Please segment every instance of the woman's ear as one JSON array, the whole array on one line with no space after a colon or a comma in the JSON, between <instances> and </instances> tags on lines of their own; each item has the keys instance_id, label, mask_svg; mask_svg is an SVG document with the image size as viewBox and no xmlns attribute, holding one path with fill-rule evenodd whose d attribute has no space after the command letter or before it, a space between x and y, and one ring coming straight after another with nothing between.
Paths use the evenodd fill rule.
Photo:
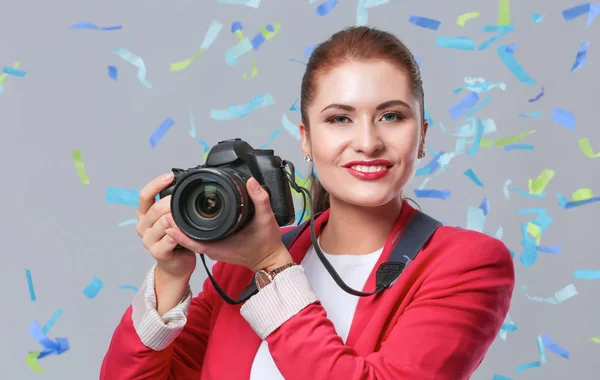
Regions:
<instances>
[{"instance_id":1,"label":"woman's ear","mask_svg":"<svg viewBox=\"0 0 600 380\"><path fill-rule=\"evenodd\" d=\"M425 140L428 128L428 120L424 120L423 123L421 131L419 147L419 152L424 152Z\"/></svg>"},{"instance_id":2,"label":"woman's ear","mask_svg":"<svg viewBox=\"0 0 600 380\"><path fill-rule=\"evenodd\" d=\"M308 156L312 156L310 145L310 141L309 132L305 125L301 122L298 126L301 138L301 152L303 157Z\"/></svg>"}]
</instances>

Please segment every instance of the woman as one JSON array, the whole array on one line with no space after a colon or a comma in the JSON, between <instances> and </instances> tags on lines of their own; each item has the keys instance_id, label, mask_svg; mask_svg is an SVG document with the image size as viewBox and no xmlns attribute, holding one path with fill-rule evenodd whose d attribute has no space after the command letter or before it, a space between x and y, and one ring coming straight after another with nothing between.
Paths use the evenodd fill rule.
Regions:
<instances>
[{"instance_id":1,"label":"woman","mask_svg":"<svg viewBox=\"0 0 600 380\"><path fill-rule=\"evenodd\" d=\"M154 203L155 195L173 180L171 174L152 180L141 192L137 228L143 243L157 261L116 330L102 366L101 379L332 379L467 379L479 365L506 317L514 285L514 270L510 253L503 243L480 232L441 226L393 285L377 296L358 298L342 291L316 258L308 229L299 236L288 252L281 241L279 229L269 205L268 195L252 178L246 183L257 212L247 227L222 241L207 243L191 241L175 225L169 211L169 197ZM321 248L345 282L356 289L374 290L375 269L389 257L396 231L401 231L413 209L402 197L402 191L415 172L416 159L423 157L427 123L424 117L423 89L418 66L409 50L392 34L366 27L353 27L337 33L313 51L301 84L301 150L306 159L312 161L319 178L312 181L316 212L324 211L314 222ZM203 252L215 261L213 276L228 294L236 297L260 269L279 272L242 306L226 304L207 280L200 294L193 299L188 284L196 263L195 252ZM172 252L177 243L188 250Z\"/></svg>"}]
</instances>

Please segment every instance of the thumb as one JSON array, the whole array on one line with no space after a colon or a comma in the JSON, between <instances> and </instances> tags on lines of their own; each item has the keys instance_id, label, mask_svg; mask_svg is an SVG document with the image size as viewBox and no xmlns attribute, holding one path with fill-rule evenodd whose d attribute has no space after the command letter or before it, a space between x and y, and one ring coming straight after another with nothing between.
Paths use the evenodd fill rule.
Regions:
<instances>
[{"instance_id":1,"label":"thumb","mask_svg":"<svg viewBox=\"0 0 600 380\"><path fill-rule=\"evenodd\" d=\"M266 213L264 212L272 213L269 196L267 192L259 183L253 176L245 183L250 197L255 206L255 212L260 213Z\"/></svg>"}]
</instances>

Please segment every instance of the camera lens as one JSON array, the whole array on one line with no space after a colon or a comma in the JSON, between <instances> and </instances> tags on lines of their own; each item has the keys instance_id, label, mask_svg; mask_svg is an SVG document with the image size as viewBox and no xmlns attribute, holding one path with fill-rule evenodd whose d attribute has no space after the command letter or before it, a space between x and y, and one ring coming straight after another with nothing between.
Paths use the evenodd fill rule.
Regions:
<instances>
[{"instance_id":1,"label":"camera lens","mask_svg":"<svg viewBox=\"0 0 600 380\"><path fill-rule=\"evenodd\" d=\"M223 205L223 201L221 196L214 185L207 184L199 195L196 200L196 209L199 215L205 218L210 219L214 218L220 215Z\"/></svg>"},{"instance_id":2,"label":"camera lens","mask_svg":"<svg viewBox=\"0 0 600 380\"><path fill-rule=\"evenodd\" d=\"M176 225L189 237L196 240L205 241L219 240L242 228L253 215L253 207L245 186L245 180L233 171L222 168L201 168L190 172L180 179L174 189L171 201L171 211Z\"/></svg>"}]
</instances>

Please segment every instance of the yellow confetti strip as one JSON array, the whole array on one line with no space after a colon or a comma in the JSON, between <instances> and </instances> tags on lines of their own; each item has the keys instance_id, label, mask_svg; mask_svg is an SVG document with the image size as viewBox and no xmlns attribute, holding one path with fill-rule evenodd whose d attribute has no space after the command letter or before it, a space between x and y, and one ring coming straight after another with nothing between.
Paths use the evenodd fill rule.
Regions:
<instances>
[{"instance_id":1,"label":"yellow confetti strip","mask_svg":"<svg viewBox=\"0 0 600 380\"><path fill-rule=\"evenodd\" d=\"M572 197L573 201L582 201L593 198L595 196L590 188L581 188L572 193Z\"/></svg>"},{"instance_id":2,"label":"yellow confetti strip","mask_svg":"<svg viewBox=\"0 0 600 380\"><path fill-rule=\"evenodd\" d=\"M170 71L175 72L183 70L186 68L196 59L203 53L205 49L201 48L192 56L192 57L186 60L181 61L173 63L170 64Z\"/></svg>"},{"instance_id":3,"label":"yellow confetti strip","mask_svg":"<svg viewBox=\"0 0 600 380\"><path fill-rule=\"evenodd\" d=\"M536 132L535 129L531 131L523 132L523 133L506 138L502 139L492 140L481 138L480 146L485 148L490 147L493 145L502 147L516 143L528 136Z\"/></svg>"},{"instance_id":4,"label":"yellow confetti strip","mask_svg":"<svg viewBox=\"0 0 600 380\"><path fill-rule=\"evenodd\" d=\"M472 12L469 12L459 15L457 19L457 24L461 26L462 27L464 27L466 22L467 21L471 19L476 18L481 16L480 12L476 11Z\"/></svg>"},{"instance_id":5,"label":"yellow confetti strip","mask_svg":"<svg viewBox=\"0 0 600 380\"><path fill-rule=\"evenodd\" d=\"M33 371L38 372L44 372L43 368L39 365L39 363L37 359L40 353L34 352L27 354L26 359L27 364Z\"/></svg>"},{"instance_id":6,"label":"yellow confetti strip","mask_svg":"<svg viewBox=\"0 0 600 380\"><path fill-rule=\"evenodd\" d=\"M89 184L90 182L85 170L84 164L82 160L81 151L79 150L75 150L72 152L72 156L76 169L77 173L82 184Z\"/></svg>"},{"instance_id":7,"label":"yellow confetti strip","mask_svg":"<svg viewBox=\"0 0 600 380\"><path fill-rule=\"evenodd\" d=\"M3 84L5 79L7 75L6 73L2 73L1 75L0 73L0 85L2 85ZM20 63L17 61L15 61L13 67L14 69L18 69L20 67Z\"/></svg>"},{"instance_id":8,"label":"yellow confetti strip","mask_svg":"<svg viewBox=\"0 0 600 380\"><path fill-rule=\"evenodd\" d=\"M499 0L498 3L498 20L497 25L509 25L511 17L510 16L510 0Z\"/></svg>"},{"instance_id":9,"label":"yellow confetti strip","mask_svg":"<svg viewBox=\"0 0 600 380\"><path fill-rule=\"evenodd\" d=\"M244 72L243 78L244 80L248 80L252 79L258 75L258 71L256 66L253 60L252 51L248 52L252 68L251 75L249 76L245 73ZM240 29L239 29L235 31L235 34L241 42L245 37Z\"/></svg>"},{"instance_id":10,"label":"yellow confetti strip","mask_svg":"<svg viewBox=\"0 0 600 380\"><path fill-rule=\"evenodd\" d=\"M579 140L578 140L581 151L589 158L599 158L600 156L600 152L598 153L594 153L592 149L588 138L587 137Z\"/></svg>"},{"instance_id":11,"label":"yellow confetti strip","mask_svg":"<svg viewBox=\"0 0 600 380\"><path fill-rule=\"evenodd\" d=\"M528 222L527 227L527 231L530 235L536 239L536 243L539 247L540 244L541 236L541 231L542 233L541 227L531 222Z\"/></svg>"},{"instance_id":12,"label":"yellow confetti strip","mask_svg":"<svg viewBox=\"0 0 600 380\"><path fill-rule=\"evenodd\" d=\"M590 338L590 342L597 343L599 343L600 345L600 336L598 337L594 337Z\"/></svg>"},{"instance_id":13,"label":"yellow confetti strip","mask_svg":"<svg viewBox=\"0 0 600 380\"><path fill-rule=\"evenodd\" d=\"M548 184L555 174L553 170L548 169L544 169L537 178L533 179L529 179L528 184L529 189L529 193L532 194L537 195L542 193Z\"/></svg>"}]
</instances>

